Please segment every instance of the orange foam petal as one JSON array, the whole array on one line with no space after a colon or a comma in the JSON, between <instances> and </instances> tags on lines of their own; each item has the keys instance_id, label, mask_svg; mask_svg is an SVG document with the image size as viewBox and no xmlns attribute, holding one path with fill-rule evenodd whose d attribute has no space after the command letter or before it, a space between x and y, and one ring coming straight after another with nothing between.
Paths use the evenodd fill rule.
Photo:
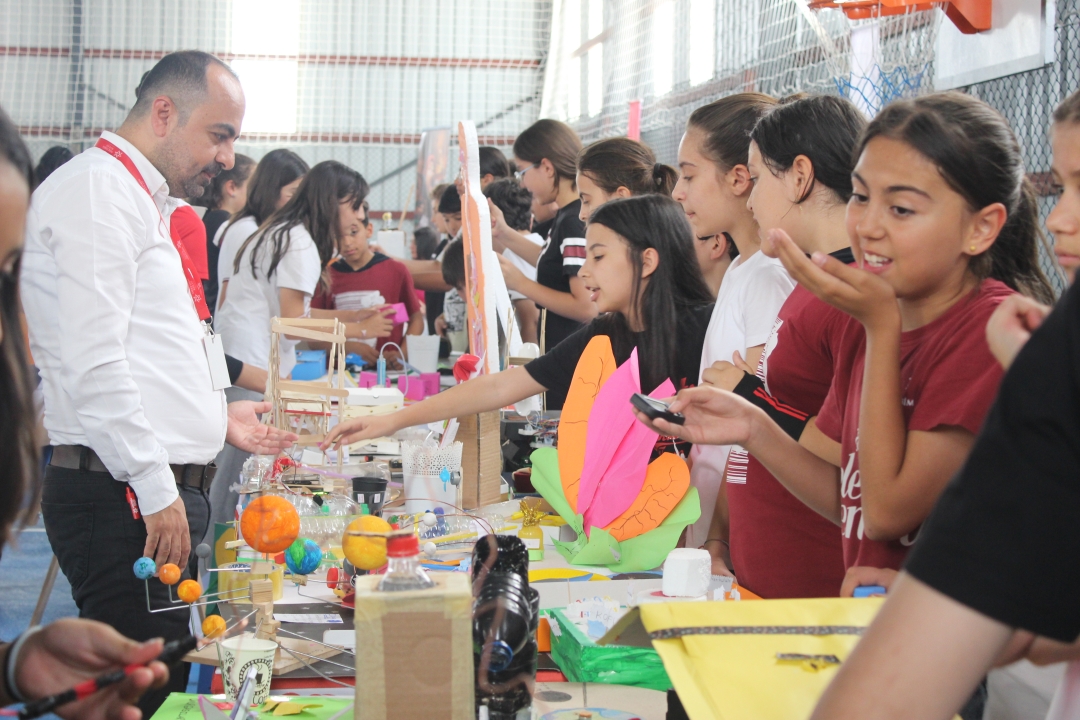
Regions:
<instances>
[{"instance_id":1,"label":"orange foam petal","mask_svg":"<svg viewBox=\"0 0 1080 720\"><path fill-rule=\"evenodd\" d=\"M577 495L584 463L588 421L595 399L601 388L616 368L616 364L609 337L602 335L593 337L580 357L573 376L563 408L558 429L558 452L560 477L566 499L577 513Z\"/></svg>"},{"instance_id":2,"label":"orange foam petal","mask_svg":"<svg viewBox=\"0 0 1080 720\"><path fill-rule=\"evenodd\" d=\"M649 464L642 489L630 508L603 529L620 542L640 535L658 527L682 499L690 487L690 473L686 462L673 453L665 453Z\"/></svg>"}]
</instances>

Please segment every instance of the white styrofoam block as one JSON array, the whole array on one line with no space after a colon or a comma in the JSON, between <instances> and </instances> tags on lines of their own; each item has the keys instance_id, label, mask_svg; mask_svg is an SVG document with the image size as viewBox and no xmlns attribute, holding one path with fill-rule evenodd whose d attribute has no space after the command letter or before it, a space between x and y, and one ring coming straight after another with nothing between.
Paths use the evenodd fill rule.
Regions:
<instances>
[{"instance_id":1,"label":"white styrofoam block","mask_svg":"<svg viewBox=\"0 0 1080 720\"><path fill-rule=\"evenodd\" d=\"M690 548L676 548L670 552L664 563L662 589L664 595L670 597L697 597L706 594L711 580L711 557L707 550Z\"/></svg>"},{"instance_id":2,"label":"white styrofoam block","mask_svg":"<svg viewBox=\"0 0 1080 720\"><path fill-rule=\"evenodd\" d=\"M401 391L396 388L348 388L349 395L346 401L346 405L367 406L393 405L400 409L404 404L404 396Z\"/></svg>"}]
</instances>

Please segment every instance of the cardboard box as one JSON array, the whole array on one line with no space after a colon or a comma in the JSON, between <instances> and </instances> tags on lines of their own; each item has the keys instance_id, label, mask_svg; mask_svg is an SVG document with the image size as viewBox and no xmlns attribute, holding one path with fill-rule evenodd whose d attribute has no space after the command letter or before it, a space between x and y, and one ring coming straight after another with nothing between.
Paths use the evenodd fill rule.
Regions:
<instances>
[{"instance_id":1,"label":"cardboard box","mask_svg":"<svg viewBox=\"0 0 1080 720\"><path fill-rule=\"evenodd\" d=\"M468 510L500 502L506 498L500 496L502 461L500 430L500 411L493 411L459 418L459 429L455 440L463 442L462 463L462 507Z\"/></svg>"},{"instance_id":2,"label":"cardboard box","mask_svg":"<svg viewBox=\"0 0 1080 720\"><path fill-rule=\"evenodd\" d=\"M474 676L472 638L472 600L469 576L463 573L432 573L437 587L421 591L385 593L375 590L381 575L356 577L356 599L354 620L356 629L356 691L355 720L474 720Z\"/></svg>"}]
</instances>

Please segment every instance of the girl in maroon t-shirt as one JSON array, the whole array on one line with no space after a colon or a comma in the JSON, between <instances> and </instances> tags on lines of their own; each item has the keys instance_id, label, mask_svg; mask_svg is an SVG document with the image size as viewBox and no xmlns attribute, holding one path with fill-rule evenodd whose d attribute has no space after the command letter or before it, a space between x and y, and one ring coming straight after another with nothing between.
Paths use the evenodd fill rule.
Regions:
<instances>
[{"instance_id":1,"label":"girl in maroon t-shirt","mask_svg":"<svg viewBox=\"0 0 1080 720\"><path fill-rule=\"evenodd\" d=\"M660 432L677 431L690 442L741 443L792 491L842 527L846 565L898 568L946 482L961 465L996 391L1001 371L988 350L984 333L987 318L1012 287L1047 303L1053 294L1038 265L1038 217L1033 190L1025 177L1017 141L1004 120L983 102L966 95L946 93L892 103L871 122L860 143L846 223L860 269L816 252L809 259L781 229L769 235L790 273L817 296L851 316L834 363L834 380L816 425L841 446L841 470L798 445L760 410L741 398L706 387L683 392L670 409L688 416L682 429L659 421Z\"/></svg>"}]
</instances>

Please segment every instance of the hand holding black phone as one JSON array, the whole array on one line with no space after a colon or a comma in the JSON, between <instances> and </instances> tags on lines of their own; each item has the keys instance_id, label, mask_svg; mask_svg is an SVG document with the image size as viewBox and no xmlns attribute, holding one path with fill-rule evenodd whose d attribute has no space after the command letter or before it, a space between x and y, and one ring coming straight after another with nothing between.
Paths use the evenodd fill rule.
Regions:
<instances>
[{"instance_id":1,"label":"hand holding black phone","mask_svg":"<svg viewBox=\"0 0 1080 720\"><path fill-rule=\"evenodd\" d=\"M645 415L651 420L662 419L677 425L683 425L685 422L685 416L680 413L671 412L667 403L654 399L640 393L636 393L631 396L631 404Z\"/></svg>"}]
</instances>

